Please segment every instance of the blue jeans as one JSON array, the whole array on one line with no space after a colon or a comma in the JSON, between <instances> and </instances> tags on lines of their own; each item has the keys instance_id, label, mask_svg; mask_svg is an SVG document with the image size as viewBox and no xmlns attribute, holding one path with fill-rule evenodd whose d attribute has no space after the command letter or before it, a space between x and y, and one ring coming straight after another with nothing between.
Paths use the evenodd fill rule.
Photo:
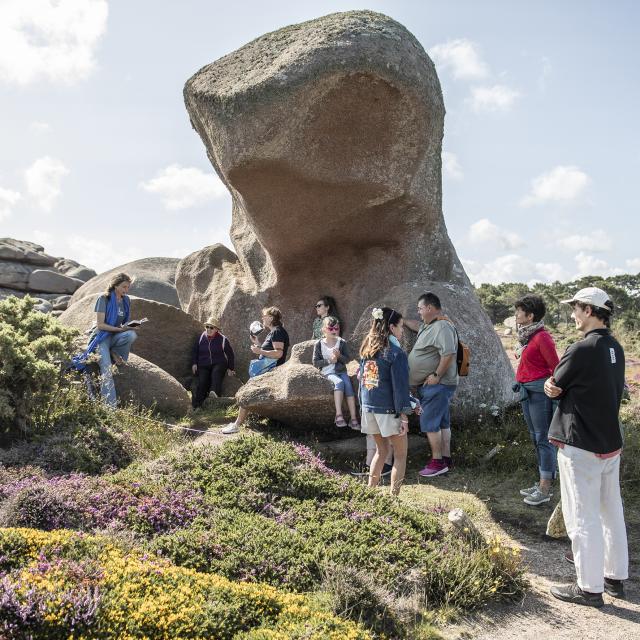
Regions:
<instances>
[{"instance_id":1,"label":"blue jeans","mask_svg":"<svg viewBox=\"0 0 640 640\"><path fill-rule=\"evenodd\" d=\"M136 332L132 330L128 330L120 333L113 333L106 337L98 346L98 351L100 355L101 394L105 403L112 407L116 407L116 394L115 387L111 370L112 362L110 352L114 352L127 362L132 343L138 338Z\"/></svg>"},{"instance_id":2,"label":"blue jeans","mask_svg":"<svg viewBox=\"0 0 640 640\"><path fill-rule=\"evenodd\" d=\"M422 410L420 417L420 427L422 432L430 432L435 433L441 430L450 428L450 403L457 387L456 385L433 384L435 385L425 385L419 386L417 390Z\"/></svg>"},{"instance_id":3,"label":"blue jeans","mask_svg":"<svg viewBox=\"0 0 640 640\"><path fill-rule=\"evenodd\" d=\"M334 391L343 391L346 397L353 397L354 393L351 381L349 377L346 373L341 373L339 374L333 373L326 376L329 381L334 385Z\"/></svg>"},{"instance_id":4,"label":"blue jeans","mask_svg":"<svg viewBox=\"0 0 640 640\"><path fill-rule=\"evenodd\" d=\"M554 479L556 475L556 449L548 440L548 433L554 410L552 400L543 392L527 389L527 398L521 400L524 417L527 424L532 441L536 449L540 476L541 479Z\"/></svg>"}]
</instances>

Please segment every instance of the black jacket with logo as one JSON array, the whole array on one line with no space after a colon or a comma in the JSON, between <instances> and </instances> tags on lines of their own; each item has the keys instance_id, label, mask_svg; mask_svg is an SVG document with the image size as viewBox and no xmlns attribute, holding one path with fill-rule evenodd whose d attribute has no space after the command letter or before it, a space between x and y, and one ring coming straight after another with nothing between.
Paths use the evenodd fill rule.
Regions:
<instances>
[{"instance_id":1,"label":"black jacket with logo","mask_svg":"<svg viewBox=\"0 0 640 640\"><path fill-rule=\"evenodd\" d=\"M618 416L624 385L625 362L623 349L607 328L589 331L583 339L569 346L553 373L557 386L564 389L549 430L549 438L595 453L606 454L622 448L622 441Z\"/></svg>"}]
</instances>

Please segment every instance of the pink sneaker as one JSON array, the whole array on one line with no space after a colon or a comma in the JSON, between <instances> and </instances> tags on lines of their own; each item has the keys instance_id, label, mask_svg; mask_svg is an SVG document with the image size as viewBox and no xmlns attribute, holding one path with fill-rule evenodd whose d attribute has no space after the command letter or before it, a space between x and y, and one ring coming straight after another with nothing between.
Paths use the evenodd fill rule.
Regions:
<instances>
[{"instance_id":1,"label":"pink sneaker","mask_svg":"<svg viewBox=\"0 0 640 640\"><path fill-rule=\"evenodd\" d=\"M419 470L419 475L423 477L433 477L441 475L447 473L449 469L446 463L441 459L432 459L426 467L420 471Z\"/></svg>"}]
</instances>

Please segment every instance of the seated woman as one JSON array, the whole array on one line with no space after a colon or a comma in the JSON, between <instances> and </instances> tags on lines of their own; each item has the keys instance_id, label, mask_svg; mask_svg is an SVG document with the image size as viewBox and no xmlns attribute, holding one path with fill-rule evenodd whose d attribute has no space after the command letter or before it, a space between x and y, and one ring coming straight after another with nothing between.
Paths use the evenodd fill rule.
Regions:
<instances>
[{"instance_id":1,"label":"seated woman","mask_svg":"<svg viewBox=\"0 0 640 640\"><path fill-rule=\"evenodd\" d=\"M332 297L328 296L323 296L318 301L315 306L317 317L314 319L312 333L312 339L322 339L324 335L322 325L324 318L331 316L335 318L340 322L337 312L336 303Z\"/></svg>"},{"instance_id":2,"label":"seated woman","mask_svg":"<svg viewBox=\"0 0 640 640\"><path fill-rule=\"evenodd\" d=\"M389 444L393 445L394 457L391 475L391 490L393 495L398 495L405 476L407 452L408 415L413 412L412 399L409 390L409 372L407 356L399 345L403 330L403 320L400 313L387 307L373 309L371 327L360 348L360 385L361 429L363 433L374 435L376 451L371 464L368 485L373 487L378 485L385 460L389 452Z\"/></svg>"},{"instance_id":3,"label":"seated woman","mask_svg":"<svg viewBox=\"0 0 640 640\"><path fill-rule=\"evenodd\" d=\"M108 406L115 407L117 403L116 392L111 369L113 364L122 365L128 360L131 346L137 338L136 330L126 326L130 319L130 300L127 294L133 279L125 273L119 273L112 278L105 293L99 296L95 304L96 320L96 326L86 353L97 350L100 356L101 392L104 401Z\"/></svg>"},{"instance_id":4,"label":"seated woman","mask_svg":"<svg viewBox=\"0 0 640 640\"><path fill-rule=\"evenodd\" d=\"M192 353L192 373L198 376L198 383L197 390L192 397L192 404L194 409L200 408L212 389L219 398L222 394L222 386L225 373L235 376L234 353L228 338L219 331L219 322L215 319L210 317L204 325L204 331L194 345Z\"/></svg>"},{"instance_id":5,"label":"seated woman","mask_svg":"<svg viewBox=\"0 0 640 640\"><path fill-rule=\"evenodd\" d=\"M286 360L290 342L288 333L282 325L282 315L278 307L267 307L262 310L262 324L270 331L262 344L258 347L258 338L250 333L252 344L251 349L254 354L258 356L258 360L253 360L250 365L250 377L254 377L283 364ZM237 433L250 412L246 409L240 406L237 419L225 427L220 432L226 435Z\"/></svg>"},{"instance_id":6,"label":"seated woman","mask_svg":"<svg viewBox=\"0 0 640 640\"><path fill-rule=\"evenodd\" d=\"M339 336L340 326L338 319L332 316L326 316L323 321L322 326L324 338L316 342L313 357L313 364L334 386L334 397L336 412L335 425L340 428L349 426L355 430L360 430L360 425L357 419L354 391L349 377L347 373L346 365L350 359L346 341ZM351 419L348 426L342 414L342 399L346 396Z\"/></svg>"}]
</instances>

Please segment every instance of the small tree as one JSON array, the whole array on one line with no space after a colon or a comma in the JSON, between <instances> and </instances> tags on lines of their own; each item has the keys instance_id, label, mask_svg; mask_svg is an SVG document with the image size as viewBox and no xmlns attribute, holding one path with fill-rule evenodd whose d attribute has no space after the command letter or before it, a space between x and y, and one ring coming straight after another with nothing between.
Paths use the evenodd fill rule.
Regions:
<instances>
[{"instance_id":1,"label":"small tree","mask_svg":"<svg viewBox=\"0 0 640 640\"><path fill-rule=\"evenodd\" d=\"M10 435L18 431L28 432L48 405L60 379L60 366L55 361L68 358L72 350L73 340L77 333L75 329L65 328L55 317L32 310L37 302L28 296L22 299L12 296L0 302L0 435Z\"/></svg>"}]
</instances>

